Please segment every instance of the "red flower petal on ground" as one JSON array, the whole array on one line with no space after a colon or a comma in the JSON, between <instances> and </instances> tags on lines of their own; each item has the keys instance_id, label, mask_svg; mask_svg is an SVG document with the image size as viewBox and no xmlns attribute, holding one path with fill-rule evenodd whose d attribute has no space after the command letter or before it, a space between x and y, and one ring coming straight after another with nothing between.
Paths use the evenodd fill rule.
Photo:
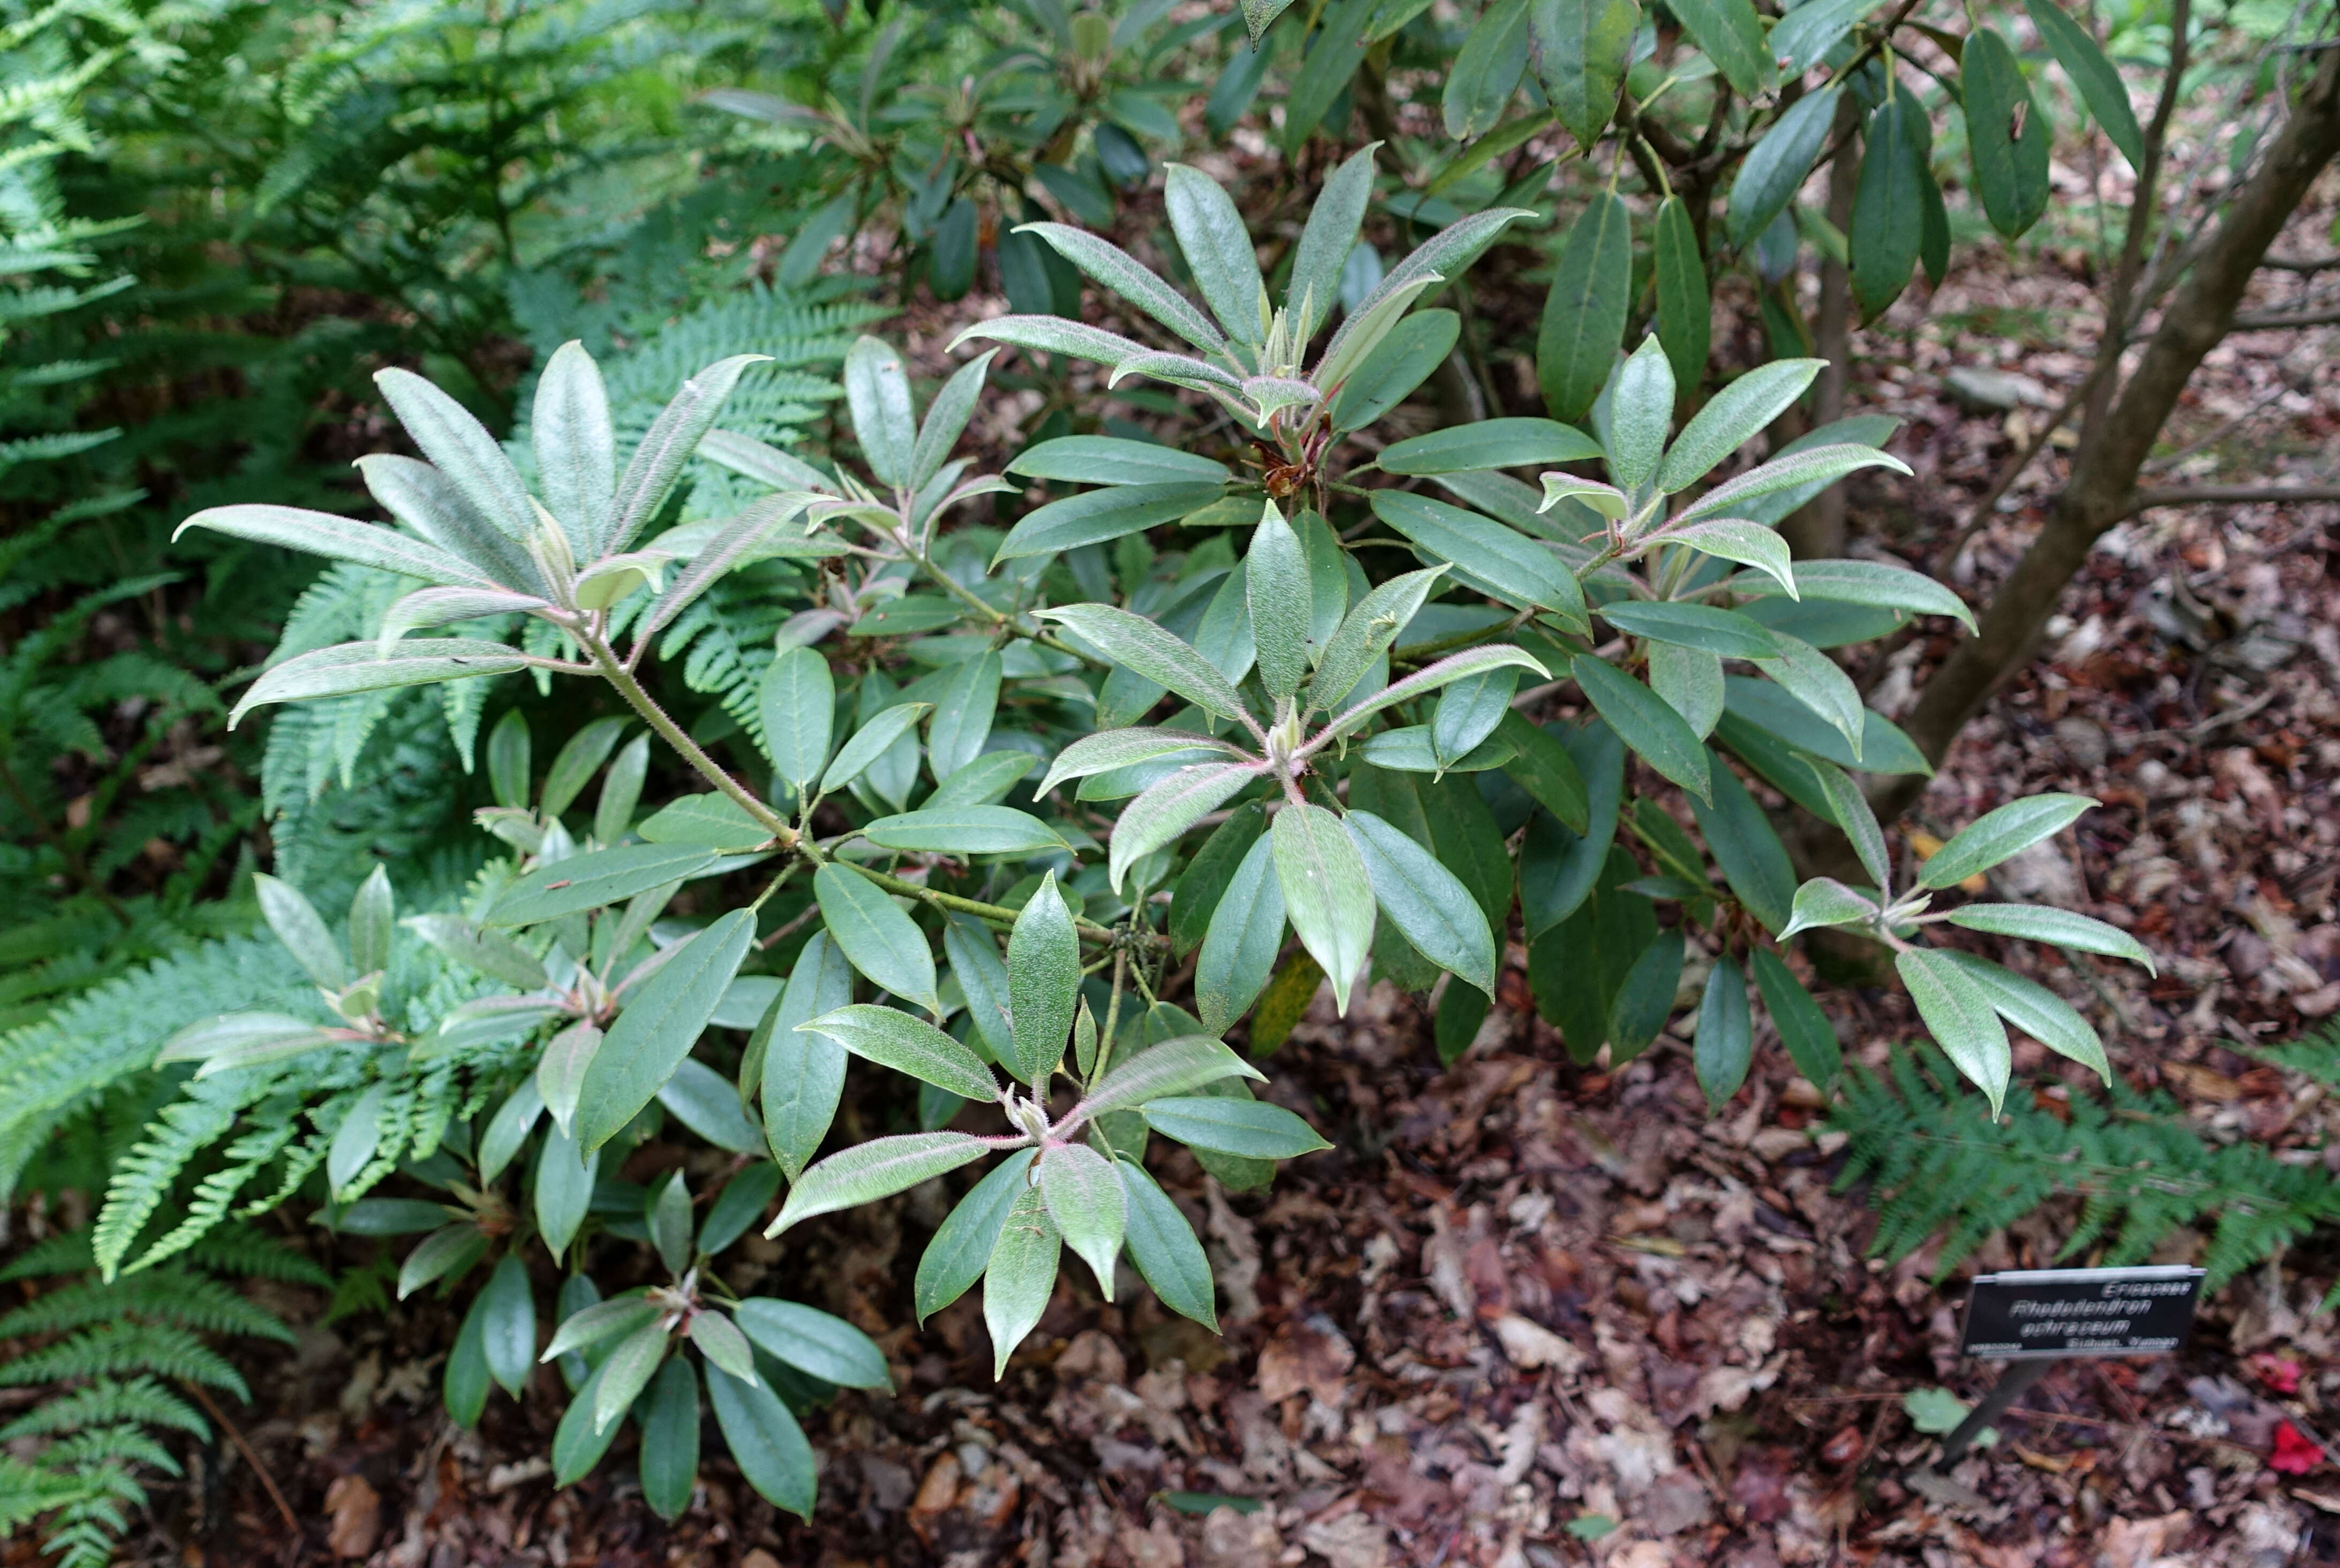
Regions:
<instances>
[{"instance_id":1,"label":"red flower petal on ground","mask_svg":"<svg viewBox=\"0 0 2340 1568\"><path fill-rule=\"evenodd\" d=\"M2253 1372L2264 1384L2276 1393L2286 1395L2295 1394L2303 1374L2303 1370L2299 1363L2290 1358L2268 1353L2260 1353L2250 1357L2248 1365Z\"/></svg>"},{"instance_id":2,"label":"red flower petal on ground","mask_svg":"<svg viewBox=\"0 0 2340 1568\"><path fill-rule=\"evenodd\" d=\"M2273 1446L2268 1461L2269 1467L2282 1474L2299 1475L2308 1474L2323 1463L2324 1453L2320 1445L2305 1436L2288 1420L2276 1424L2273 1436Z\"/></svg>"}]
</instances>

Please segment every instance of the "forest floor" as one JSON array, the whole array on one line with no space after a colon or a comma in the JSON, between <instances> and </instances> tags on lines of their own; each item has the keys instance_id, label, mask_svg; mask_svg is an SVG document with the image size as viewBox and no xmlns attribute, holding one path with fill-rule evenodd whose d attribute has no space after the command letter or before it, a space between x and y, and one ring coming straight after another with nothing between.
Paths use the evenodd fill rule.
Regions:
<instances>
[{"instance_id":1,"label":"forest floor","mask_svg":"<svg viewBox=\"0 0 2340 1568\"><path fill-rule=\"evenodd\" d=\"M1895 1263L1867 1255L1875 1218L1860 1195L1835 1192L1839 1146L1817 1094L1766 1044L1744 1096L1710 1118L1678 1040L1613 1073L1572 1066L1513 969L1478 1045L1442 1071L1414 1003L1381 987L1335 1018L1326 997L1265 1067L1270 1096L1307 1112L1338 1144L1254 1195L1225 1196L1178 1151L1160 1173L1213 1250L1223 1285L1225 1339L1163 1314L1141 1288L1108 1305L1070 1268L1044 1322L996 1385L974 1298L914 1327L907 1280L942 1199L922 1190L749 1254L742 1271L862 1325L897 1362L897 1396L846 1395L808 1426L824 1464L813 1523L777 1514L711 1454L691 1508L669 1528L643 1507L627 1436L593 1479L555 1493L543 1458L562 1400L554 1378L462 1433L439 1406L440 1358L452 1325L414 1311L305 1329L296 1354L249 1366L256 1399L235 1417L300 1533L232 1445L188 1482L144 1554L180 1564L357 1560L388 1568L669 1563L747 1568L1018 1563L1033 1568L1553 1568L1878 1563L2063 1568L2340 1562L2340 1466L2316 1447L2340 1434L2340 1340L2315 1308L2335 1264L2299 1250L2219 1292L2176 1357L2061 1363L1942 1489L1911 1483L1933 1447L1903 1401L1938 1386L1971 1401L1996 1372L1955 1356L1960 1278L1978 1268L2047 1263L2075 1216L2051 1207L1935 1283L1932 1248ZM1969 729L1915 816L1940 833L2018 794L2074 789L2107 803L2071 833L2000 869L2001 896L2078 908L2136 931L2162 960L2158 980L2109 963L2040 974L2097 1020L2127 1079L2176 1095L2204 1131L2315 1150L2336 1115L2313 1088L2236 1048L2290 1037L2339 1010L2340 560L2329 508L2153 511L2120 527L2091 559L2037 662ZM1887 552L1978 592L2012 563L2059 477L2053 450L1950 561L1954 537L1995 469L2084 372L2093 304L2077 254L2008 273L1983 249L1860 336L1849 406L1905 420L1891 447L1917 474L1855 488L1855 551ZM2171 432L2168 472L2264 480L2294 471L2340 434L2340 392L2321 332L2238 335L2212 355ZM1912 1031L1898 993L1853 989L1830 999L1850 1060L1876 1064ZM1884 711L1903 710L1947 635L1889 650L1859 674ZM1949 372L1980 366L2028 377L2010 410L1952 396ZM2067 1076L2027 1043L2017 1076L2052 1099ZM1165 1503L1165 1492L1246 1500L1198 1515ZM953 322L913 312L911 335L936 348ZM2270 273L2269 303L2313 281Z\"/></svg>"}]
</instances>

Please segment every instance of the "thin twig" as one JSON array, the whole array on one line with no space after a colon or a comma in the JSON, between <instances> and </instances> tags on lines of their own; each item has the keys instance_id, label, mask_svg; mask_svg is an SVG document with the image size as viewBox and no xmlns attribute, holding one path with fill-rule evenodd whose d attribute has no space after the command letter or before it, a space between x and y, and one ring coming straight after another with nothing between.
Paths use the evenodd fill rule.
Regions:
<instances>
[{"instance_id":1,"label":"thin twig","mask_svg":"<svg viewBox=\"0 0 2340 1568\"><path fill-rule=\"evenodd\" d=\"M183 1377L178 1380L183 1387L195 1398L229 1437L233 1445L251 1467L283 1517L294 1541L300 1540L302 1524L264 1464L241 1431L197 1382Z\"/></svg>"}]
</instances>

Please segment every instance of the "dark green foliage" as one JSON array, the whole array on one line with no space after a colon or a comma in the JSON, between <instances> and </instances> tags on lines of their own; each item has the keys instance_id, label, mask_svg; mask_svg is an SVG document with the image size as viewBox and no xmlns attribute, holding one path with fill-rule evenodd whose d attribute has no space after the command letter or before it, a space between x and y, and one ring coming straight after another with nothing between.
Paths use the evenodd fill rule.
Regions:
<instances>
[{"instance_id":1,"label":"dark green foliage","mask_svg":"<svg viewBox=\"0 0 2340 1568\"><path fill-rule=\"evenodd\" d=\"M2318 1225L2340 1221L2340 1190L2320 1163L2294 1163L2255 1143L2216 1144L2201 1136L2168 1095L2137 1093L2116 1078L2102 1096L2073 1090L2065 1117L2024 1096L2008 1099L2004 1117L1992 1122L1983 1103L1912 1051L1896 1051L1884 1074L1849 1068L1829 1125L1849 1136L1839 1189L1864 1186L1879 1215L1871 1255L1899 1258L1938 1236L1942 1240L1934 1278L1942 1279L1993 1235L2057 1199L2077 1200L2058 1260L2112 1265L2140 1263L2180 1227L2199 1226L2209 1232L2200 1260L2211 1289L2282 1249ZM2270 1058L2316 1057L2320 1073L2334 1073L2335 1041L2327 1035L2266 1052Z\"/></svg>"}]
</instances>

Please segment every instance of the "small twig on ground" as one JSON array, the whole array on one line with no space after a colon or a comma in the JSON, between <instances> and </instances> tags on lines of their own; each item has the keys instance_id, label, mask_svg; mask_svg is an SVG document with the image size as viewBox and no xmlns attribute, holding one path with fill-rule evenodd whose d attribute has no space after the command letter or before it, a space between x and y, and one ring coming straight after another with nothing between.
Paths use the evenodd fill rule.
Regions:
<instances>
[{"instance_id":1,"label":"small twig on ground","mask_svg":"<svg viewBox=\"0 0 2340 1568\"><path fill-rule=\"evenodd\" d=\"M238 1427L199 1384L190 1379L180 1378L180 1384L193 1395L226 1434L252 1469L282 1516L294 1543L300 1539L302 1528L300 1521L273 1479L268 1468Z\"/></svg>"}]
</instances>

